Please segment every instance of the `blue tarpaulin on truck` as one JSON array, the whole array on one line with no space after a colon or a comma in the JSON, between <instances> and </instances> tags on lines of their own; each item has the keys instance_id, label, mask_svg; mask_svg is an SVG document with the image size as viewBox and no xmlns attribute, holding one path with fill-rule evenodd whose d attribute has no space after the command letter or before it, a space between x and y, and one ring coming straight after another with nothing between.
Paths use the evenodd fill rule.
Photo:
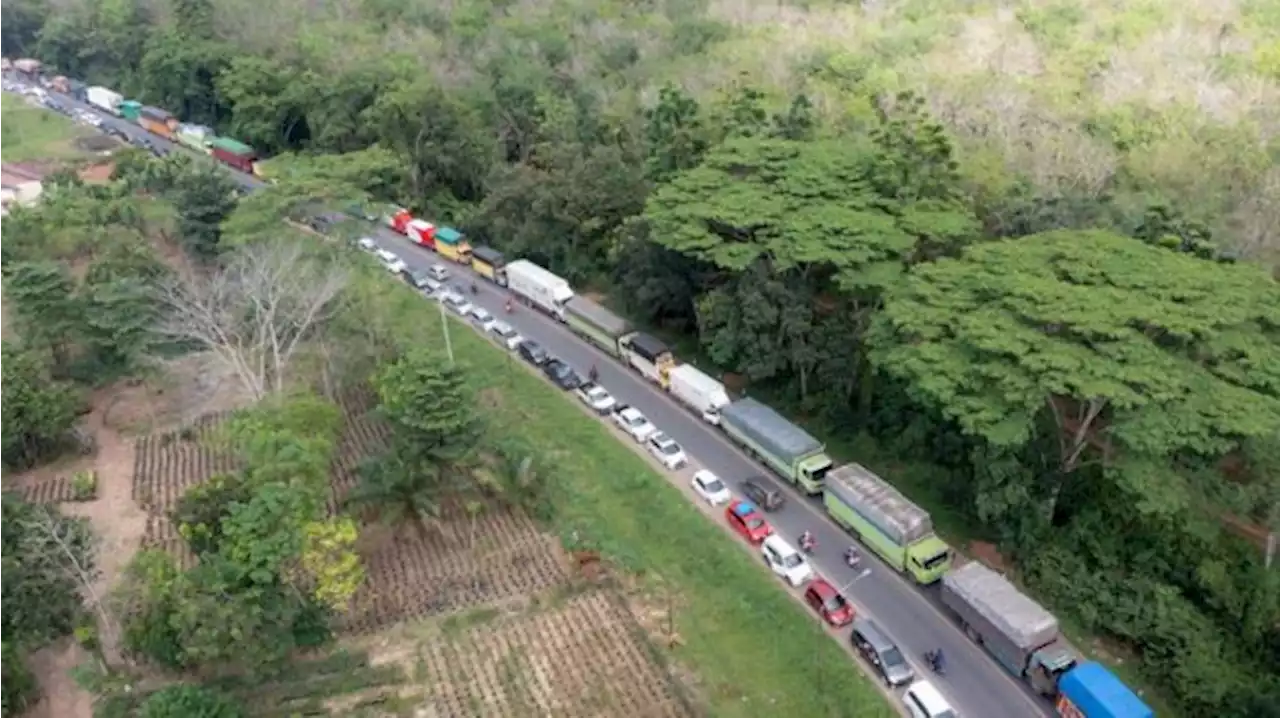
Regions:
<instances>
[{"instance_id":1,"label":"blue tarpaulin on truck","mask_svg":"<svg viewBox=\"0 0 1280 718\"><path fill-rule=\"evenodd\" d=\"M1154 718L1154 711L1110 671L1099 663L1090 662L1079 665L1067 673L1059 682L1060 702L1064 697L1086 718ZM1060 715L1068 714L1059 706Z\"/></svg>"}]
</instances>

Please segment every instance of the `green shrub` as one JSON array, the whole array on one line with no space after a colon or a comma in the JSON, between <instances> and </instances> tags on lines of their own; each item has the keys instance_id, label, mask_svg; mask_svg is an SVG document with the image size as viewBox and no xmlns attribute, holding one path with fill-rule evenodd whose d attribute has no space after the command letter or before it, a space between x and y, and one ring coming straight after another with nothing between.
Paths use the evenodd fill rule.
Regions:
<instances>
[{"instance_id":1,"label":"green shrub","mask_svg":"<svg viewBox=\"0 0 1280 718\"><path fill-rule=\"evenodd\" d=\"M167 687L149 696L142 705L138 713L138 718L242 718L246 712L231 698L218 692L195 685L182 684Z\"/></svg>"}]
</instances>

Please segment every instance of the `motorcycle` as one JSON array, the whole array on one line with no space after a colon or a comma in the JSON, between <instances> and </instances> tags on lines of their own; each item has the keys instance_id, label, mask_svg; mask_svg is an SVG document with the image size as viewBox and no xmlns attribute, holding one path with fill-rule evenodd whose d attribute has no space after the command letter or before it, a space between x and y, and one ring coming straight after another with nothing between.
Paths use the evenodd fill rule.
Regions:
<instances>
[{"instance_id":1,"label":"motorcycle","mask_svg":"<svg viewBox=\"0 0 1280 718\"><path fill-rule=\"evenodd\" d=\"M511 314L514 310L514 305L512 300L508 299L505 303L504 307L507 314Z\"/></svg>"},{"instance_id":2,"label":"motorcycle","mask_svg":"<svg viewBox=\"0 0 1280 718\"><path fill-rule=\"evenodd\" d=\"M853 568L855 569L859 567L861 558L859 553L856 548L850 547L845 551L844 558L849 568Z\"/></svg>"},{"instance_id":3,"label":"motorcycle","mask_svg":"<svg viewBox=\"0 0 1280 718\"><path fill-rule=\"evenodd\" d=\"M940 676L945 676L945 663L941 649L927 651L925 654L925 659L928 664L932 672Z\"/></svg>"},{"instance_id":4,"label":"motorcycle","mask_svg":"<svg viewBox=\"0 0 1280 718\"><path fill-rule=\"evenodd\" d=\"M478 285L473 281L470 285L470 292L473 296L478 294Z\"/></svg>"},{"instance_id":5,"label":"motorcycle","mask_svg":"<svg viewBox=\"0 0 1280 718\"><path fill-rule=\"evenodd\" d=\"M807 531L800 538L799 543L801 551L808 555L812 555L817 545L817 541L815 537Z\"/></svg>"}]
</instances>

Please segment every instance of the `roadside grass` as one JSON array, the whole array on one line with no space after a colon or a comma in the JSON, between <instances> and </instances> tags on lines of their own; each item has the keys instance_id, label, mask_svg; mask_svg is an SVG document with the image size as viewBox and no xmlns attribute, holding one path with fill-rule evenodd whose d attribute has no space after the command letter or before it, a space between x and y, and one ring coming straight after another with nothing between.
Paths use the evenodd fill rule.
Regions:
<instances>
[{"instance_id":1,"label":"roadside grass","mask_svg":"<svg viewBox=\"0 0 1280 718\"><path fill-rule=\"evenodd\" d=\"M675 588L675 628L682 642L675 648L658 650L693 677L699 702L714 716L894 716L898 714L818 623L753 561L736 542L689 503L688 499L605 426L583 414L568 397L529 373L516 358L457 322L450 321L450 335L457 360L467 366L476 388L495 398L485 401L491 430L534 447L551 473L555 508L554 526L569 550L597 550L649 586L665 585ZM404 290L400 308L406 321L396 325L416 327L422 342L444 349L439 309Z\"/></svg>"},{"instance_id":2,"label":"roadside grass","mask_svg":"<svg viewBox=\"0 0 1280 718\"><path fill-rule=\"evenodd\" d=\"M47 109L31 106L20 96L4 92L0 102L0 154L5 162L16 162L46 160L65 160L85 157L90 154L77 146L75 140L92 135L90 130L76 124L71 120Z\"/></svg>"}]
</instances>

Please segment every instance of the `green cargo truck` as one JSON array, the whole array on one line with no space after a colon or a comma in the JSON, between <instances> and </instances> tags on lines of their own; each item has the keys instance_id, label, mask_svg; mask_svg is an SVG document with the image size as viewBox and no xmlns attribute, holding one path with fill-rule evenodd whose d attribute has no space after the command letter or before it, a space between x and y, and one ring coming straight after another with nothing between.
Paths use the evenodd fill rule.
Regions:
<instances>
[{"instance_id":1,"label":"green cargo truck","mask_svg":"<svg viewBox=\"0 0 1280 718\"><path fill-rule=\"evenodd\" d=\"M882 479L859 464L851 463L827 473L823 505L833 519L898 571L908 574L919 584L930 584L939 580L950 569L952 556L950 547L935 535L930 515Z\"/></svg>"},{"instance_id":2,"label":"green cargo truck","mask_svg":"<svg viewBox=\"0 0 1280 718\"><path fill-rule=\"evenodd\" d=\"M565 315L567 325L573 332L617 358L621 358L623 350L620 340L634 331L629 322L594 302L576 294L565 303Z\"/></svg>"},{"instance_id":3,"label":"green cargo truck","mask_svg":"<svg viewBox=\"0 0 1280 718\"><path fill-rule=\"evenodd\" d=\"M142 108L142 104L134 100L125 100L118 105L118 111L122 117L135 123L139 121Z\"/></svg>"},{"instance_id":4,"label":"green cargo truck","mask_svg":"<svg viewBox=\"0 0 1280 718\"><path fill-rule=\"evenodd\" d=\"M832 461L825 453L825 446L818 440L767 406L747 397L720 408L720 426L730 438L779 474L812 496L821 493L825 476L832 467Z\"/></svg>"}]
</instances>

